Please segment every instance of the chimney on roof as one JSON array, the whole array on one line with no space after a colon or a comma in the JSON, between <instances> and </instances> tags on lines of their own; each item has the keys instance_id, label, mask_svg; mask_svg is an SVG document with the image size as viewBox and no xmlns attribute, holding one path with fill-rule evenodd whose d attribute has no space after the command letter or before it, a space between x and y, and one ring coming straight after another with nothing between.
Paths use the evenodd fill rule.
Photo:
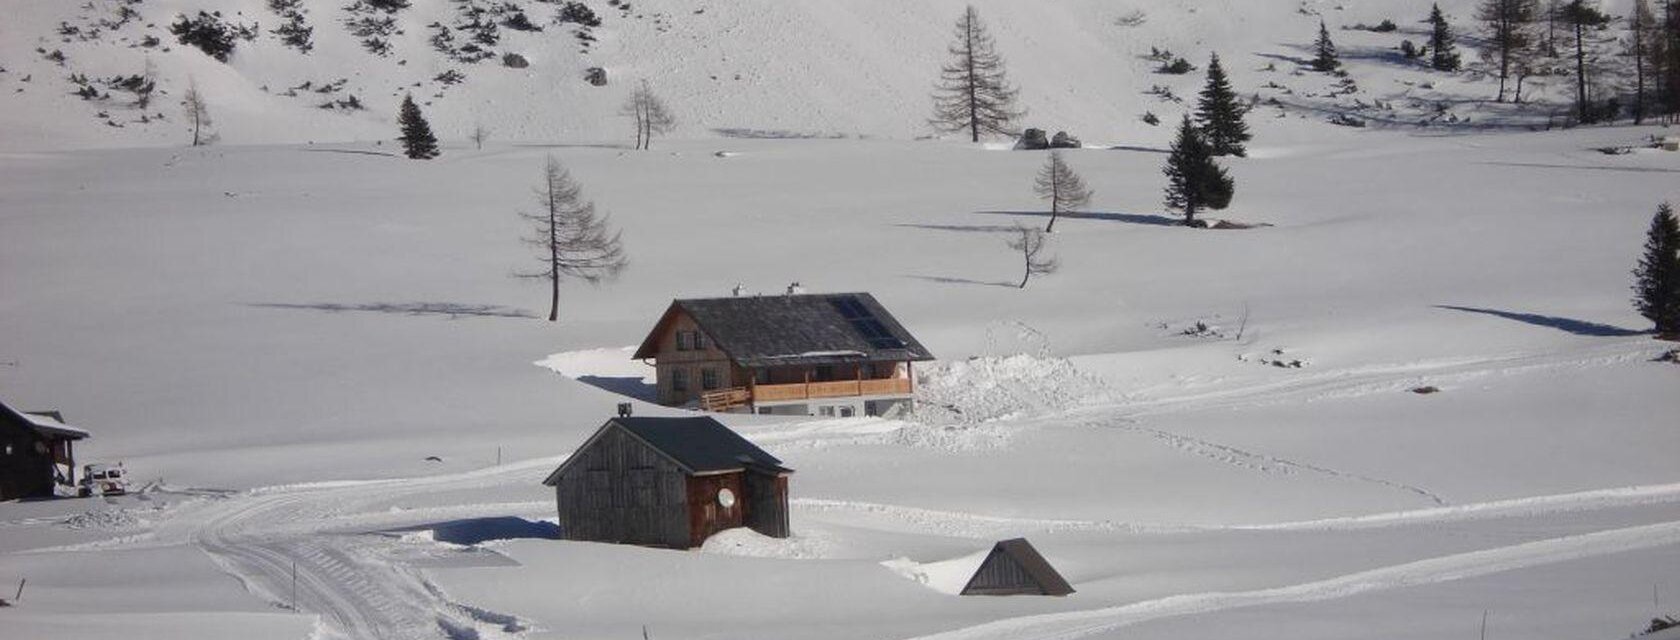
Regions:
<instances>
[{"instance_id":1,"label":"chimney on roof","mask_svg":"<svg viewBox=\"0 0 1680 640\"><path fill-rule=\"evenodd\" d=\"M618 416L622 418L625 417L630 417L632 414L632 403L626 402L618 403L617 408Z\"/></svg>"},{"instance_id":2,"label":"chimney on roof","mask_svg":"<svg viewBox=\"0 0 1680 640\"><path fill-rule=\"evenodd\" d=\"M805 290L799 282L795 281L790 284L787 289L787 294L788 296L805 294Z\"/></svg>"},{"instance_id":3,"label":"chimney on roof","mask_svg":"<svg viewBox=\"0 0 1680 640\"><path fill-rule=\"evenodd\" d=\"M741 297L744 292L744 286L738 283L732 288L732 293L734 297Z\"/></svg>"}]
</instances>

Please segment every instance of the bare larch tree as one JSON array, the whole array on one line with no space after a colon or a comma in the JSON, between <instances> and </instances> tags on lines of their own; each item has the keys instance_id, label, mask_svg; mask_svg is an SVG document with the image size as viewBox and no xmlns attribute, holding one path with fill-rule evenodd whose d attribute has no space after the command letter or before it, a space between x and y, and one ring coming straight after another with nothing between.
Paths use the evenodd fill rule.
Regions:
<instances>
[{"instance_id":1,"label":"bare larch tree","mask_svg":"<svg viewBox=\"0 0 1680 640\"><path fill-rule=\"evenodd\" d=\"M1011 238L1007 242L1008 247L1021 253L1024 265L1024 276L1017 288L1025 288L1033 275L1046 275L1055 273L1059 266L1059 262L1054 257L1043 255L1047 240L1045 233L1035 227L1027 227L1017 224Z\"/></svg>"},{"instance_id":2,"label":"bare larch tree","mask_svg":"<svg viewBox=\"0 0 1680 640\"><path fill-rule=\"evenodd\" d=\"M1033 188L1036 195L1051 204L1051 218L1044 231L1052 234L1054 226L1061 213L1075 210L1088 204L1093 194L1087 187L1081 177L1066 164L1060 151L1052 151L1044 165L1036 177Z\"/></svg>"},{"instance_id":3,"label":"bare larch tree","mask_svg":"<svg viewBox=\"0 0 1680 640\"><path fill-rule=\"evenodd\" d=\"M484 143L490 139L491 131L482 124L476 124L470 134L470 138L475 144L477 150L482 150Z\"/></svg>"},{"instance_id":4,"label":"bare larch tree","mask_svg":"<svg viewBox=\"0 0 1680 640\"><path fill-rule=\"evenodd\" d=\"M542 267L535 271L515 274L519 277L545 280L549 284L551 293L550 322L557 321L560 282L571 277L594 285L615 276L628 265L619 232L610 230L608 216L598 216L593 202L584 200L580 189L556 158L549 156L545 165L543 182L535 191L540 208L535 212L520 212L520 216L531 224L531 233L524 240L537 249Z\"/></svg>"},{"instance_id":5,"label":"bare larch tree","mask_svg":"<svg viewBox=\"0 0 1680 640\"><path fill-rule=\"evenodd\" d=\"M974 7L968 6L956 26L956 38L948 50L953 59L942 68L934 93L934 114L929 122L936 129L943 132L969 131L972 142L978 142L982 134L1014 135L1013 122L1025 114L1014 106L1018 90L1010 86L1006 76L1004 62L995 50L993 41Z\"/></svg>"},{"instance_id":6,"label":"bare larch tree","mask_svg":"<svg viewBox=\"0 0 1680 640\"><path fill-rule=\"evenodd\" d=\"M620 110L621 115L632 117L636 128L636 149L641 150L649 149L653 135L667 133L675 127L676 119L662 100L653 92L645 79L632 93Z\"/></svg>"},{"instance_id":7,"label":"bare larch tree","mask_svg":"<svg viewBox=\"0 0 1680 640\"><path fill-rule=\"evenodd\" d=\"M183 97L182 106L184 114L192 132L192 146L201 146L213 142L213 136L207 133L212 124L207 104L193 81L189 80L189 85Z\"/></svg>"},{"instance_id":8,"label":"bare larch tree","mask_svg":"<svg viewBox=\"0 0 1680 640\"><path fill-rule=\"evenodd\" d=\"M1516 101L1521 102L1520 80L1528 65L1528 58L1534 53L1531 49L1534 43L1533 24L1539 9L1537 0L1483 0L1477 8L1476 18L1482 23L1483 44L1481 51L1483 59L1498 67L1499 87L1496 102L1504 102L1507 80L1514 73L1520 75Z\"/></svg>"}]
</instances>

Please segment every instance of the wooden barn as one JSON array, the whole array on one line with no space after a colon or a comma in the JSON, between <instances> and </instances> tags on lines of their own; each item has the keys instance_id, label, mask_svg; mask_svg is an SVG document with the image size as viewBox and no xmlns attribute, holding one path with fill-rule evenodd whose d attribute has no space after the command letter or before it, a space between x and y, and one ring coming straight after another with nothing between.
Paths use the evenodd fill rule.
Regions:
<instances>
[{"instance_id":1,"label":"wooden barn","mask_svg":"<svg viewBox=\"0 0 1680 640\"><path fill-rule=\"evenodd\" d=\"M74 487L75 479L74 442L90 437L88 432L65 424L56 412L21 412L0 402L0 501L31 497L52 497L59 486Z\"/></svg>"},{"instance_id":2,"label":"wooden barn","mask_svg":"<svg viewBox=\"0 0 1680 640\"><path fill-rule=\"evenodd\" d=\"M658 403L670 406L696 406L706 411L844 417L863 415L895 415L913 408L914 363L933 359L931 354L869 293L804 294L791 287L787 295L674 300L657 322L633 357L656 367Z\"/></svg>"},{"instance_id":3,"label":"wooden barn","mask_svg":"<svg viewBox=\"0 0 1680 640\"><path fill-rule=\"evenodd\" d=\"M780 461L710 417L659 418L655 417L620 417L609 420L543 482L556 490L560 530L562 539L683 548L697 547L717 531L744 526L771 537L789 537L788 479L793 471L781 466Z\"/></svg>"},{"instance_id":4,"label":"wooden barn","mask_svg":"<svg viewBox=\"0 0 1680 640\"><path fill-rule=\"evenodd\" d=\"M1025 538L1018 538L997 542L962 591L960 595L1037 595L1064 596L1074 593L1074 589Z\"/></svg>"}]
</instances>

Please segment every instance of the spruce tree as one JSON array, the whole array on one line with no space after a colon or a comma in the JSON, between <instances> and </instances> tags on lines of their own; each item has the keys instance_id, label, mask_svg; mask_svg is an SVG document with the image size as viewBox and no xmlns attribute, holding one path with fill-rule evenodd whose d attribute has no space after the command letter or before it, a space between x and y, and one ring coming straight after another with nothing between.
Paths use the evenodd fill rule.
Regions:
<instances>
[{"instance_id":1,"label":"spruce tree","mask_svg":"<svg viewBox=\"0 0 1680 640\"><path fill-rule=\"evenodd\" d=\"M1331 38L1326 25L1321 18L1319 33L1315 45L1315 56L1311 64L1314 70L1327 73L1334 71L1340 67L1340 63L1336 48Z\"/></svg>"},{"instance_id":2,"label":"spruce tree","mask_svg":"<svg viewBox=\"0 0 1680 640\"><path fill-rule=\"evenodd\" d=\"M1234 194L1234 182L1214 158L1211 149L1189 117L1184 116L1163 172L1169 178L1165 193L1165 203L1168 208L1183 212L1185 226L1196 226L1195 214L1202 209L1221 210L1228 206Z\"/></svg>"},{"instance_id":3,"label":"spruce tree","mask_svg":"<svg viewBox=\"0 0 1680 640\"><path fill-rule=\"evenodd\" d=\"M1450 26L1437 4L1434 4L1428 20L1432 28L1430 43L1430 47L1433 52L1431 60L1431 68L1440 71L1455 71L1460 68L1461 60L1456 50L1455 39Z\"/></svg>"},{"instance_id":4,"label":"spruce tree","mask_svg":"<svg viewBox=\"0 0 1680 640\"><path fill-rule=\"evenodd\" d=\"M1004 61L994 48L994 42L974 7L968 6L957 24L956 38L948 50L953 59L943 67L934 94L934 116L928 121L938 130L948 132L968 131L973 142L978 142L982 134L1015 134L1012 122L1025 114L1014 107L1018 90L1010 86L1005 74Z\"/></svg>"},{"instance_id":5,"label":"spruce tree","mask_svg":"<svg viewBox=\"0 0 1680 640\"><path fill-rule=\"evenodd\" d=\"M1246 156L1245 142L1249 141L1252 137L1243 118L1246 112L1232 88L1216 54L1212 54L1207 70L1207 82L1201 93L1195 117L1214 155Z\"/></svg>"},{"instance_id":6,"label":"spruce tree","mask_svg":"<svg viewBox=\"0 0 1680 640\"><path fill-rule=\"evenodd\" d=\"M1645 252L1633 273L1636 277L1634 305L1641 315L1653 322L1658 333L1665 335L1680 335L1680 223L1669 204L1665 203L1659 207L1651 223L1645 246Z\"/></svg>"},{"instance_id":7,"label":"spruce tree","mask_svg":"<svg viewBox=\"0 0 1680 640\"><path fill-rule=\"evenodd\" d=\"M411 159L432 159L440 154L436 139L418 107L413 100L411 95L406 95L400 107L398 122L401 129L400 139L407 157Z\"/></svg>"}]
</instances>

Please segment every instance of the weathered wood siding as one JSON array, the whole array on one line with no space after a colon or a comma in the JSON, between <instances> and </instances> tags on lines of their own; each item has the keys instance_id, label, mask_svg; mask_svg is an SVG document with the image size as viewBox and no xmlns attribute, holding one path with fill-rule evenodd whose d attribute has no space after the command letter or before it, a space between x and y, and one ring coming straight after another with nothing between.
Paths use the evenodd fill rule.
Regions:
<instances>
[{"instance_id":1,"label":"weathered wood siding","mask_svg":"<svg viewBox=\"0 0 1680 640\"><path fill-rule=\"evenodd\" d=\"M42 452L47 443L32 429L17 422L8 416L0 417L0 501L27 497L52 495L55 483L53 469L53 451Z\"/></svg>"},{"instance_id":2,"label":"weathered wood siding","mask_svg":"<svg viewBox=\"0 0 1680 640\"><path fill-rule=\"evenodd\" d=\"M737 375L738 369L724 352L718 350L709 337L704 337L705 348L678 350L678 332L705 334L687 314L679 312L659 330L655 360L659 403L668 406L679 406L698 399L706 390L703 385L704 370L711 369L716 372L719 390L746 385L748 378ZM673 370L685 370L687 377L687 388L680 391L675 389L673 382Z\"/></svg>"},{"instance_id":3,"label":"weathered wood siding","mask_svg":"<svg viewBox=\"0 0 1680 640\"><path fill-rule=\"evenodd\" d=\"M687 548L690 542L687 483L682 468L618 427L611 427L585 448L575 453L578 459L559 479L556 488L561 536L565 539Z\"/></svg>"},{"instance_id":4,"label":"weathered wood siding","mask_svg":"<svg viewBox=\"0 0 1680 640\"><path fill-rule=\"evenodd\" d=\"M994 549L987 557L962 593L966 595L1035 595L1044 593L1042 587L1011 557L998 549Z\"/></svg>"},{"instance_id":5,"label":"weathered wood siding","mask_svg":"<svg viewBox=\"0 0 1680 640\"><path fill-rule=\"evenodd\" d=\"M687 482L691 546L698 547L710 536L722 530L743 526L748 501L741 471L729 473L689 477ZM719 491L726 488L733 492L735 501L732 507L723 507L718 500Z\"/></svg>"},{"instance_id":6,"label":"weathered wood siding","mask_svg":"<svg viewBox=\"0 0 1680 640\"><path fill-rule=\"evenodd\" d=\"M748 471L746 475L747 499L747 510L745 524L761 534L776 538L786 538L790 536L788 505L788 476Z\"/></svg>"}]
</instances>

